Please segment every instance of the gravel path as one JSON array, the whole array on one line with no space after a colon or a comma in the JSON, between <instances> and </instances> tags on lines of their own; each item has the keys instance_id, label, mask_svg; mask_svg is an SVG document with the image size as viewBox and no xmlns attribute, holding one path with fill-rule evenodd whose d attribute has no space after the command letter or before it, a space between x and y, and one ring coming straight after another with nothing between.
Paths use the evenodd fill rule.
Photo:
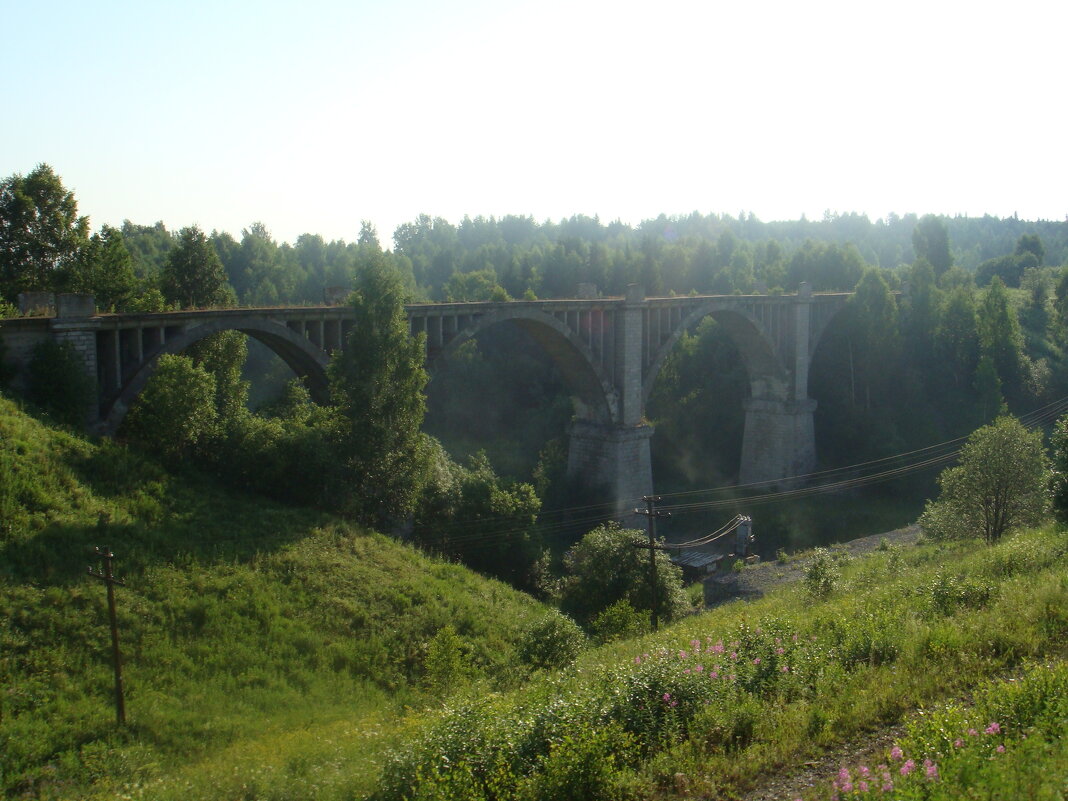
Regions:
<instances>
[{"instance_id":1,"label":"gravel path","mask_svg":"<svg viewBox=\"0 0 1068 801\"><path fill-rule=\"evenodd\" d=\"M773 587L801 580L810 558L791 558L785 563L770 561L748 566L740 572L729 572L705 580L705 591L706 607L712 607L732 600L760 598ZM875 551L884 539L892 545L913 545L921 535L918 526L912 525L904 528L860 538L841 544L830 546L833 551L844 551L854 557Z\"/></svg>"}]
</instances>

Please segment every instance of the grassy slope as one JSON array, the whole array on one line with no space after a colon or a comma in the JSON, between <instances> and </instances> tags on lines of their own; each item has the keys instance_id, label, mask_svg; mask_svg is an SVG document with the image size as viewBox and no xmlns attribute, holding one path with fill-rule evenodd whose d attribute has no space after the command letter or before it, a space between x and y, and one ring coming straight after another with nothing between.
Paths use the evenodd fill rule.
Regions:
<instances>
[{"instance_id":1,"label":"grassy slope","mask_svg":"<svg viewBox=\"0 0 1068 801\"><path fill-rule=\"evenodd\" d=\"M837 590L827 599L812 600L801 585L786 587L757 602L732 604L682 621L661 634L589 652L569 675L549 677L519 690L457 706L428 721L424 733L394 755L378 798L395 801L417 789L416 798L440 798L739 798L774 775L900 721L918 709L936 707L1037 660L1063 665L1068 637L1068 539L1061 527L1015 535L993 548L970 542L948 546L928 545L874 553L847 566Z\"/></svg>"},{"instance_id":2,"label":"grassy slope","mask_svg":"<svg viewBox=\"0 0 1068 801\"><path fill-rule=\"evenodd\" d=\"M292 788L306 774L344 794L361 793L375 772L372 759L387 722L405 703L423 703L419 682L426 642L445 622L456 626L470 662L493 683L514 682L513 651L521 630L545 609L528 597L454 565L434 561L388 538L349 526L322 514L223 492L197 475L177 477L110 442L94 443L43 425L0 396L0 786L9 794L49 797L109 796L118 785L149 785L152 797L217 797L272 784L278 769ZM130 727L116 733L104 586L84 575L94 545L109 545L116 554L116 573L127 582L117 590Z\"/></svg>"}]
</instances>

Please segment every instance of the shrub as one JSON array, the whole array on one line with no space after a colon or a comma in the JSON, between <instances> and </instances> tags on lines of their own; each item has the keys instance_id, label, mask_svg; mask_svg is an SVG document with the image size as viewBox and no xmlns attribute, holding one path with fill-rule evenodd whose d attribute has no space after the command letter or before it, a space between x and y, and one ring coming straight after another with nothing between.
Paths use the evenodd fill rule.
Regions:
<instances>
[{"instance_id":1,"label":"shrub","mask_svg":"<svg viewBox=\"0 0 1068 801\"><path fill-rule=\"evenodd\" d=\"M539 801L543 799L567 799L571 801L591 801L614 797L618 770L633 760L636 755L635 739L617 724L612 723L601 729L591 728L565 736L560 742L552 745L549 753L540 762L539 769L520 785L517 797L521 801Z\"/></svg>"},{"instance_id":2,"label":"shrub","mask_svg":"<svg viewBox=\"0 0 1068 801\"><path fill-rule=\"evenodd\" d=\"M467 671L461 648L461 641L452 625L446 625L440 629L428 644L424 661L424 683L429 691L436 696L443 698L456 689L465 677Z\"/></svg>"},{"instance_id":3,"label":"shrub","mask_svg":"<svg viewBox=\"0 0 1068 801\"><path fill-rule=\"evenodd\" d=\"M804 580L804 585L808 593L815 598L824 598L830 595L835 589L840 577L840 572L833 555L826 548L817 548L811 561L805 569Z\"/></svg>"},{"instance_id":4,"label":"shrub","mask_svg":"<svg viewBox=\"0 0 1068 801\"><path fill-rule=\"evenodd\" d=\"M638 636L648 630L647 620L648 616L637 610L625 599L621 599L600 612L593 620L589 628L599 643L606 643L621 639L626 639Z\"/></svg>"},{"instance_id":5,"label":"shrub","mask_svg":"<svg viewBox=\"0 0 1068 801\"><path fill-rule=\"evenodd\" d=\"M652 611L653 603L649 577L649 551L635 546L647 542L641 531L623 529L613 523L593 529L565 554L564 563L567 574L561 582L560 605L563 610L585 624L593 620L599 612L623 598L636 609ZM682 616L690 607L683 585L681 569L672 563L665 551L653 551L656 564L656 596L658 616L661 621L670 621Z\"/></svg>"},{"instance_id":6,"label":"shrub","mask_svg":"<svg viewBox=\"0 0 1068 801\"><path fill-rule=\"evenodd\" d=\"M519 645L518 652L522 661L535 668L546 669L563 667L574 661L586 645L586 638L580 627L569 617L560 613L552 613L531 625L526 631Z\"/></svg>"}]
</instances>

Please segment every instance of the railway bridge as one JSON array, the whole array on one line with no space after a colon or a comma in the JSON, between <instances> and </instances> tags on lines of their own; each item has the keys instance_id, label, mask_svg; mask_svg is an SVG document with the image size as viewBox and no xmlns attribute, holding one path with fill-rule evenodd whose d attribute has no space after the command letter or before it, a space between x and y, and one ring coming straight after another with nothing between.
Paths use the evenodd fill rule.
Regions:
<instances>
[{"instance_id":1,"label":"railway bridge","mask_svg":"<svg viewBox=\"0 0 1068 801\"><path fill-rule=\"evenodd\" d=\"M793 295L710 295L646 298L640 287L632 286L625 297L527 301L409 304L406 308L412 335L425 335L427 365L431 376L458 346L475 335L491 336L495 326L520 325L552 357L573 397L575 414L570 431L568 470L606 489L622 509L653 489L649 442L655 430L644 419L645 405L661 368L678 339L705 316L714 317L736 344L747 368L749 384L739 479L741 483L778 480L811 472L816 459L813 418L816 402L808 397L808 369L823 331L849 298L848 293L813 294L806 283ZM49 315L0 320L0 335L17 370L28 363L37 342L49 339L70 343L84 360L89 374L96 377L99 403L93 411L93 427L102 434L114 433L164 353L178 353L211 333L236 329L264 343L303 378L317 401L327 401L326 367L333 351L360 346L350 307L344 305L194 310L158 313L98 314L91 296L57 295Z\"/></svg>"}]
</instances>

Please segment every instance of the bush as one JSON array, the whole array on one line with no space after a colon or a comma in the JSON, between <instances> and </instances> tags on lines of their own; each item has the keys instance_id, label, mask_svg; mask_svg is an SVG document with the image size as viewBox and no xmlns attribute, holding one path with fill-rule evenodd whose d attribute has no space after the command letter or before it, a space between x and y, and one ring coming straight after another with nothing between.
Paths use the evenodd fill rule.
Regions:
<instances>
[{"instance_id":1,"label":"bush","mask_svg":"<svg viewBox=\"0 0 1068 801\"><path fill-rule=\"evenodd\" d=\"M156 370L128 416L126 428L137 439L157 452L166 460L176 465L213 436L216 430L217 414L215 405L216 383L212 374L197 366L185 355L165 354L159 358Z\"/></svg>"},{"instance_id":2,"label":"bush","mask_svg":"<svg viewBox=\"0 0 1068 801\"><path fill-rule=\"evenodd\" d=\"M641 531L623 529L613 523L601 526L591 531L565 554L564 564L567 574L561 582L560 597L561 609L584 624L589 624L601 611L620 600L626 600L635 609L652 611L653 605L649 576L649 551L635 546L647 542ZM666 552L654 551L656 563L656 597L659 620L674 620L686 613L690 606L683 586L681 569L671 563Z\"/></svg>"},{"instance_id":3,"label":"bush","mask_svg":"<svg viewBox=\"0 0 1068 801\"><path fill-rule=\"evenodd\" d=\"M608 643L616 640L633 638L646 632L649 628L647 615L637 610L624 598L601 611L593 620L590 625L591 632L600 643Z\"/></svg>"},{"instance_id":4,"label":"bush","mask_svg":"<svg viewBox=\"0 0 1068 801\"><path fill-rule=\"evenodd\" d=\"M558 613L553 613L532 624L524 634L518 649L519 656L523 662L535 668L547 669L564 667L574 661L585 647L586 638L581 628L568 616Z\"/></svg>"},{"instance_id":5,"label":"bush","mask_svg":"<svg viewBox=\"0 0 1068 801\"><path fill-rule=\"evenodd\" d=\"M443 698L456 689L465 678L467 671L461 648L461 641L452 625L443 626L428 644L424 661L424 682L428 690L437 697Z\"/></svg>"},{"instance_id":6,"label":"bush","mask_svg":"<svg viewBox=\"0 0 1068 801\"><path fill-rule=\"evenodd\" d=\"M840 576L840 572L833 555L826 548L817 548L811 561L805 569L804 578L804 585L808 594L815 598L826 598L836 589Z\"/></svg>"},{"instance_id":7,"label":"bush","mask_svg":"<svg viewBox=\"0 0 1068 801\"><path fill-rule=\"evenodd\" d=\"M86 372L85 364L70 343L64 342L44 341L35 347L28 374L28 393L31 400L61 423L82 428L88 420L90 411L95 398L95 379Z\"/></svg>"}]
</instances>

